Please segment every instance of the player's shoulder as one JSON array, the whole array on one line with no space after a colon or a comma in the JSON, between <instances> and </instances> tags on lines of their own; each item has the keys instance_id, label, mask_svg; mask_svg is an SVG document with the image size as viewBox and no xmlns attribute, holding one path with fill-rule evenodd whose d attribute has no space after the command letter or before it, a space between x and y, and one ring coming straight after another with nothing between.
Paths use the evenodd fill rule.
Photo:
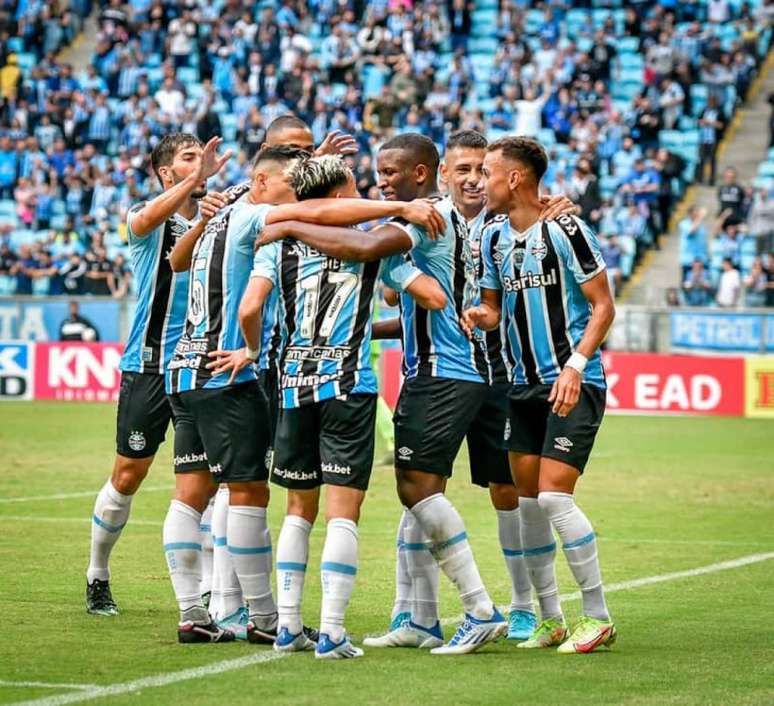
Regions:
<instances>
[{"instance_id":1,"label":"player's shoulder","mask_svg":"<svg viewBox=\"0 0 774 706\"><path fill-rule=\"evenodd\" d=\"M501 232L505 230L508 225L508 218L507 214L502 214L486 213L482 227L482 238L484 237L491 238L500 236Z\"/></svg>"},{"instance_id":2,"label":"player's shoulder","mask_svg":"<svg viewBox=\"0 0 774 706\"><path fill-rule=\"evenodd\" d=\"M574 215L564 214L555 219L548 222L548 230L550 234L554 236L565 237L571 240L579 238L588 238L593 231L589 225L582 219Z\"/></svg>"},{"instance_id":3,"label":"player's shoulder","mask_svg":"<svg viewBox=\"0 0 774 706\"><path fill-rule=\"evenodd\" d=\"M247 193L250 189L251 185L251 181L245 181L228 187L223 193L228 203L234 203Z\"/></svg>"}]
</instances>

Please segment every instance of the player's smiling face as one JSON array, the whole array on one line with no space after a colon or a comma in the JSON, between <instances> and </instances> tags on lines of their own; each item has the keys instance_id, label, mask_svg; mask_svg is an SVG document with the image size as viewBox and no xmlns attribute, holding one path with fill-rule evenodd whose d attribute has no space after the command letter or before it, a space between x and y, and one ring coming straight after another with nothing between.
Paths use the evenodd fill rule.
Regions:
<instances>
[{"instance_id":1,"label":"player's smiling face","mask_svg":"<svg viewBox=\"0 0 774 706\"><path fill-rule=\"evenodd\" d=\"M485 191L483 185L483 166L486 153L484 149L465 147L456 147L446 152L445 163L442 169L442 175L447 184L453 202L458 205L483 207L485 199Z\"/></svg>"},{"instance_id":2,"label":"player's smiling face","mask_svg":"<svg viewBox=\"0 0 774 706\"><path fill-rule=\"evenodd\" d=\"M378 181L377 185L385 200L410 201L418 197L419 191L415 173L417 167L403 150L395 149L381 150L377 156L377 173Z\"/></svg>"},{"instance_id":3,"label":"player's smiling face","mask_svg":"<svg viewBox=\"0 0 774 706\"><path fill-rule=\"evenodd\" d=\"M508 166L502 156L501 152L487 152L484 159L482 169L483 181L488 211L495 213L508 213L508 207L510 199L509 172Z\"/></svg>"},{"instance_id":4,"label":"player's smiling face","mask_svg":"<svg viewBox=\"0 0 774 706\"><path fill-rule=\"evenodd\" d=\"M175 155L170 168L172 178L172 182L169 186L177 184L184 180L192 173L198 169L200 164L203 148L199 145L191 143L182 147ZM206 181L202 180L195 190L191 194L192 198L199 199L206 195L207 191Z\"/></svg>"}]
</instances>

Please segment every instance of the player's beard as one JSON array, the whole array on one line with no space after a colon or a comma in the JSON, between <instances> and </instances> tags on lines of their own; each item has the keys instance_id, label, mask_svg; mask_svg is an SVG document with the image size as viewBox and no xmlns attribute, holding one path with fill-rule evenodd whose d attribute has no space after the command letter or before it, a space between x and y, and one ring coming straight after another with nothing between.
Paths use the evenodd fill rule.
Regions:
<instances>
[{"instance_id":1,"label":"player's beard","mask_svg":"<svg viewBox=\"0 0 774 706\"><path fill-rule=\"evenodd\" d=\"M207 193L206 182L204 188L198 189L198 188L191 192L190 197L195 200L199 200L203 198ZM181 182L184 181L185 177L181 177L178 173L173 170L174 184L176 185Z\"/></svg>"}]
</instances>

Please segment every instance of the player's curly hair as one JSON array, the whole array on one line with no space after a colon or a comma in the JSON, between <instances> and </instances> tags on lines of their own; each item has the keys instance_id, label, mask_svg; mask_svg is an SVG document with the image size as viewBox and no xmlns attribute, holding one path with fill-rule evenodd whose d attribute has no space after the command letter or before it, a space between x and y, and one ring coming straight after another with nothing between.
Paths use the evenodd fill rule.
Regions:
<instances>
[{"instance_id":1,"label":"player's curly hair","mask_svg":"<svg viewBox=\"0 0 774 706\"><path fill-rule=\"evenodd\" d=\"M502 152L503 157L509 160L517 161L530 169L534 175L535 179L538 184L547 170L548 164L548 159L546 151L538 141L531 138L514 136L508 136L495 141L487 146L487 152Z\"/></svg>"},{"instance_id":2,"label":"player's curly hair","mask_svg":"<svg viewBox=\"0 0 774 706\"><path fill-rule=\"evenodd\" d=\"M333 190L344 186L352 176L351 170L339 157L331 155L325 155L297 161L291 168L288 174L288 182L295 192L296 198L300 201L317 198L324 198L330 195Z\"/></svg>"}]
</instances>

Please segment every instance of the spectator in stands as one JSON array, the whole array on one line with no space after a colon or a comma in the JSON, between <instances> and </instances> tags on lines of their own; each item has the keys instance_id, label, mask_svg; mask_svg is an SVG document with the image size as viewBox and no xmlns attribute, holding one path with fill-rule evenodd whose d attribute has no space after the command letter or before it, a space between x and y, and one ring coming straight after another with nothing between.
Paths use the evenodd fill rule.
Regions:
<instances>
[{"instance_id":1,"label":"spectator in stands","mask_svg":"<svg viewBox=\"0 0 774 706\"><path fill-rule=\"evenodd\" d=\"M748 223L750 233L756 237L760 245L759 251L766 251L774 247L774 199L772 199L769 189L765 188L760 188L755 191L753 196Z\"/></svg>"},{"instance_id":2,"label":"spectator in stands","mask_svg":"<svg viewBox=\"0 0 774 706\"><path fill-rule=\"evenodd\" d=\"M61 323L59 329L59 341L99 341L99 334L95 325L88 319L80 314L78 301L71 301L68 306L68 315Z\"/></svg>"},{"instance_id":3,"label":"spectator in stands","mask_svg":"<svg viewBox=\"0 0 774 706\"><path fill-rule=\"evenodd\" d=\"M660 88L660 96L658 100L658 104L663 116L663 125L665 129L674 129L683 113L683 108L685 100L685 93L681 85L668 76L661 81Z\"/></svg>"},{"instance_id":4,"label":"spectator in stands","mask_svg":"<svg viewBox=\"0 0 774 706\"><path fill-rule=\"evenodd\" d=\"M697 258L692 264L683 280L683 297L687 306L709 306L712 300L713 287L702 260Z\"/></svg>"},{"instance_id":5,"label":"spectator in stands","mask_svg":"<svg viewBox=\"0 0 774 706\"><path fill-rule=\"evenodd\" d=\"M684 281L691 270L695 268L695 262L699 262L705 267L708 263L707 232L705 223L706 209L694 204L690 207L686 216L679 224L678 228L680 240L679 254L682 271L682 276Z\"/></svg>"},{"instance_id":6,"label":"spectator in stands","mask_svg":"<svg viewBox=\"0 0 774 706\"><path fill-rule=\"evenodd\" d=\"M88 268L88 264L85 259L77 253L72 253L69 257L62 262L59 269L59 275L62 281L63 293L74 295L78 295L86 293L86 275Z\"/></svg>"},{"instance_id":7,"label":"spectator in stands","mask_svg":"<svg viewBox=\"0 0 774 706\"><path fill-rule=\"evenodd\" d=\"M10 270L10 274L16 277L15 293L19 295L32 295L33 279L35 273L38 268L38 262L33 256L29 245L25 244L19 247L17 258Z\"/></svg>"},{"instance_id":8,"label":"spectator in stands","mask_svg":"<svg viewBox=\"0 0 774 706\"><path fill-rule=\"evenodd\" d=\"M601 205L601 198L597 178L593 173L591 164L588 159L583 158L578 161L569 185L569 195L578 205L581 209L581 217L596 229L601 217L600 209Z\"/></svg>"},{"instance_id":9,"label":"spectator in stands","mask_svg":"<svg viewBox=\"0 0 774 706\"><path fill-rule=\"evenodd\" d=\"M764 270L760 257L756 257L753 262L749 273L744 277L743 282L745 295L744 300L746 306L755 307L759 307L766 306L769 292L769 286L770 286L768 273Z\"/></svg>"},{"instance_id":10,"label":"spectator in stands","mask_svg":"<svg viewBox=\"0 0 774 706\"><path fill-rule=\"evenodd\" d=\"M729 167L724 172L723 179L723 183L718 190L718 199L719 207L718 212L724 214L725 219L730 219L739 222L744 220L746 209L746 200L744 188L738 182L738 175L735 168Z\"/></svg>"},{"instance_id":11,"label":"spectator in stands","mask_svg":"<svg viewBox=\"0 0 774 706\"><path fill-rule=\"evenodd\" d=\"M716 302L720 307L727 308L735 307L740 303L741 295L741 277L739 272L730 258L726 257L722 263L722 271L720 277L716 295Z\"/></svg>"},{"instance_id":12,"label":"spectator in stands","mask_svg":"<svg viewBox=\"0 0 774 706\"><path fill-rule=\"evenodd\" d=\"M600 237L600 247L603 259L607 268L608 279L614 295L620 287L622 276L621 265L622 253L615 236L611 235L607 237Z\"/></svg>"},{"instance_id":13,"label":"spectator in stands","mask_svg":"<svg viewBox=\"0 0 774 706\"><path fill-rule=\"evenodd\" d=\"M96 247L93 251L87 255L86 288L88 293L97 296L111 296L110 280L113 278L113 267L111 262L107 258L104 248L100 247Z\"/></svg>"},{"instance_id":14,"label":"spectator in stands","mask_svg":"<svg viewBox=\"0 0 774 706\"><path fill-rule=\"evenodd\" d=\"M697 182L704 183L707 165L710 169L708 184L714 186L716 175L716 155L719 136L724 128L723 114L717 103L717 99L713 96L709 96L707 105L699 117L700 135L699 165L697 172Z\"/></svg>"},{"instance_id":15,"label":"spectator in stands","mask_svg":"<svg viewBox=\"0 0 774 706\"><path fill-rule=\"evenodd\" d=\"M716 222L713 235L718 241L718 251L723 258L730 259L735 267L740 267L741 261L741 251L742 241L747 228L746 224L740 222L734 219L730 218L730 209L721 213Z\"/></svg>"},{"instance_id":16,"label":"spectator in stands","mask_svg":"<svg viewBox=\"0 0 774 706\"><path fill-rule=\"evenodd\" d=\"M131 282L131 271L123 254L118 254L112 262L110 275L108 279L108 284L110 291L112 297L118 299L126 297L128 293Z\"/></svg>"},{"instance_id":17,"label":"spectator in stands","mask_svg":"<svg viewBox=\"0 0 774 706\"><path fill-rule=\"evenodd\" d=\"M649 242L651 238L647 228L647 222L640 209L633 199L629 199L626 208L620 211L617 219L618 223L618 232L622 235L628 236L634 239L640 247L646 246Z\"/></svg>"}]
</instances>

